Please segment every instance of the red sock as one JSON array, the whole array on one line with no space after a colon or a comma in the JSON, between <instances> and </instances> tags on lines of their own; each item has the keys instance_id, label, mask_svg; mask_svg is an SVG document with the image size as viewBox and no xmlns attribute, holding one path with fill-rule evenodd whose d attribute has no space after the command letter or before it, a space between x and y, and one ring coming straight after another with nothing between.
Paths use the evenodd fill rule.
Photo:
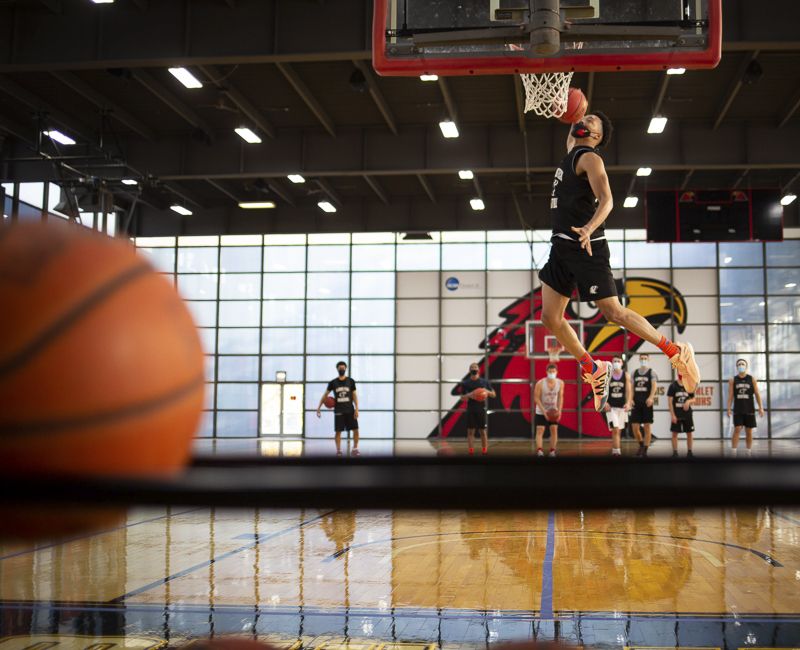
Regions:
<instances>
[{"instance_id":1,"label":"red sock","mask_svg":"<svg viewBox=\"0 0 800 650\"><path fill-rule=\"evenodd\" d=\"M593 374L597 366L587 351L579 361L581 368L584 373Z\"/></svg>"},{"instance_id":2,"label":"red sock","mask_svg":"<svg viewBox=\"0 0 800 650\"><path fill-rule=\"evenodd\" d=\"M657 346L664 354L670 358L676 354L679 354L680 350L677 345L667 338L662 336Z\"/></svg>"}]
</instances>

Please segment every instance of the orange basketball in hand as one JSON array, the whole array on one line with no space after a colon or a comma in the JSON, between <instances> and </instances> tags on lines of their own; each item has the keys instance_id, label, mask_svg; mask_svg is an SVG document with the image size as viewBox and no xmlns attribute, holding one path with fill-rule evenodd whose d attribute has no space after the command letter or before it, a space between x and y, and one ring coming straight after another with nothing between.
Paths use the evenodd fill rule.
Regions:
<instances>
[{"instance_id":1,"label":"orange basketball in hand","mask_svg":"<svg viewBox=\"0 0 800 650\"><path fill-rule=\"evenodd\" d=\"M324 401L324 405L329 409L331 409L335 407L336 402L334 397L330 395L326 397Z\"/></svg>"},{"instance_id":2,"label":"orange basketball in hand","mask_svg":"<svg viewBox=\"0 0 800 650\"><path fill-rule=\"evenodd\" d=\"M189 460L193 437L201 416L204 390L204 358L195 325L172 284L135 253L131 245L65 222L0 226L0 378L0 472L26 476L139 476L168 475L177 472ZM88 525L108 525L110 512L53 510L47 517L33 516L29 507L13 512L0 511L0 532L20 536L56 536L74 532Z\"/></svg>"},{"instance_id":3,"label":"orange basketball in hand","mask_svg":"<svg viewBox=\"0 0 800 650\"><path fill-rule=\"evenodd\" d=\"M481 402L486 400L488 396L488 391L484 388L476 388L473 395L474 399Z\"/></svg>"},{"instance_id":4,"label":"orange basketball in hand","mask_svg":"<svg viewBox=\"0 0 800 650\"><path fill-rule=\"evenodd\" d=\"M581 120L584 116L588 108L588 102L583 92L577 88L570 88L568 94L567 107L564 113L558 118L560 122L567 124L573 124Z\"/></svg>"},{"instance_id":5,"label":"orange basketball in hand","mask_svg":"<svg viewBox=\"0 0 800 650\"><path fill-rule=\"evenodd\" d=\"M545 414L545 418L552 423L557 423L561 416L560 412L556 409L548 409Z\"/></svg>"}]
</instances>

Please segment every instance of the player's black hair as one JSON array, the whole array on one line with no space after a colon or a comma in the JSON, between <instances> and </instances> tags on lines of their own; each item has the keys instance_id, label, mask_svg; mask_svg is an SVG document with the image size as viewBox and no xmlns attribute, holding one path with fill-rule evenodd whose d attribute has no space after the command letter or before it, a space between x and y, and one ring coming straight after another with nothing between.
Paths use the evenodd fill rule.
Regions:
<instances>
[{"instance_id":1,"label":"player's black hair","mask_svg":"<svg viewBox=\"0 0 800 650\"><path fill-rule=\"evenodd\" d=\"M551 363L547 365L546 370L548 370L552 368L557 370L557 366L555 363Z\"/></svg>"},{"instance_id":2,"label":"player's black hair","mask_svg":"<svg viewBox=\"0 0 800 650\"><path fill-rule=\"evenodd\" d=\"M346 362L342 360L341 360L337 362L335 367L338 369L339 365L344 365L346 369L348 366Z\"/></svg>"},{"instance_id":3,"label":"player's black hair","mask_svg":"<svg viewBox=\"0 0 800 650\"><path fill-rule=\"evenodd\" d=\"M598 148L602 148L608 145L612 138L614 128L612 123L608 116L600 111L595 111L592 113L599 118L603 127L603 135L597 146Z\"/></svg>"},{"instance_id":4,"label":"player's black hair","mask_svg":"<svg viewBox=\"0 0 800 650\"><path fill-rule=\"evenodd\" d=\"M749 365L746 359L742 358L740 358L736 360L736 364L737 366L739 362L742 362L746 364L747 365Z\"/></svg>"}]
</instances>

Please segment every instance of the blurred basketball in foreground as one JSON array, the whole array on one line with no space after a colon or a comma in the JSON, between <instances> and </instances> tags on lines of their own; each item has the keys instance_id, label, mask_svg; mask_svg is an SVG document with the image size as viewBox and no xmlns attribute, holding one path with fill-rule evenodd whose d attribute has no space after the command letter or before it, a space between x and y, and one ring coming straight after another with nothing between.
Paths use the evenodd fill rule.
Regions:
<instances>
[{"instance_id":1,"label":"blurred basketball in foreground","mask_svg":"<svg viewBox=\"0 0 800 650\"><path fill-rule=\"evenodd\" d=\"M0 227L0 303L4 314L0 321L0 471L7 475L44 476L162 476L177 472L189 459L192 439L201 414L204 388L202 349L193 321L174 288L124 241L112 239L71 224L17 224ZM4 507L0 514L0 536L33 537L66 535L93 525L106 525L120 513L41 509L42 517L26 506L9 513Z\"/></svg>"}]
</instances>

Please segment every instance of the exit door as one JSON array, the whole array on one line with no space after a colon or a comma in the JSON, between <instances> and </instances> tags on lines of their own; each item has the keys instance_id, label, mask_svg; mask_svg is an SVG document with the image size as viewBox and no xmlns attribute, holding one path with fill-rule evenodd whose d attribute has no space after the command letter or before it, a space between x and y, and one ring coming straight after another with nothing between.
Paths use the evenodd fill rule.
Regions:
<instances>
[{"instance_id":1,"label":"exit door","mask_svg":"<svg viewBox=\"0 0 800 650\"><path fill-rule=\"evenodd\" d=\"M304 384L298 383L267 382L261 386L261 410L260 435L266 435L302 436L304 427Z\"/></svg>"}]
</instances>

